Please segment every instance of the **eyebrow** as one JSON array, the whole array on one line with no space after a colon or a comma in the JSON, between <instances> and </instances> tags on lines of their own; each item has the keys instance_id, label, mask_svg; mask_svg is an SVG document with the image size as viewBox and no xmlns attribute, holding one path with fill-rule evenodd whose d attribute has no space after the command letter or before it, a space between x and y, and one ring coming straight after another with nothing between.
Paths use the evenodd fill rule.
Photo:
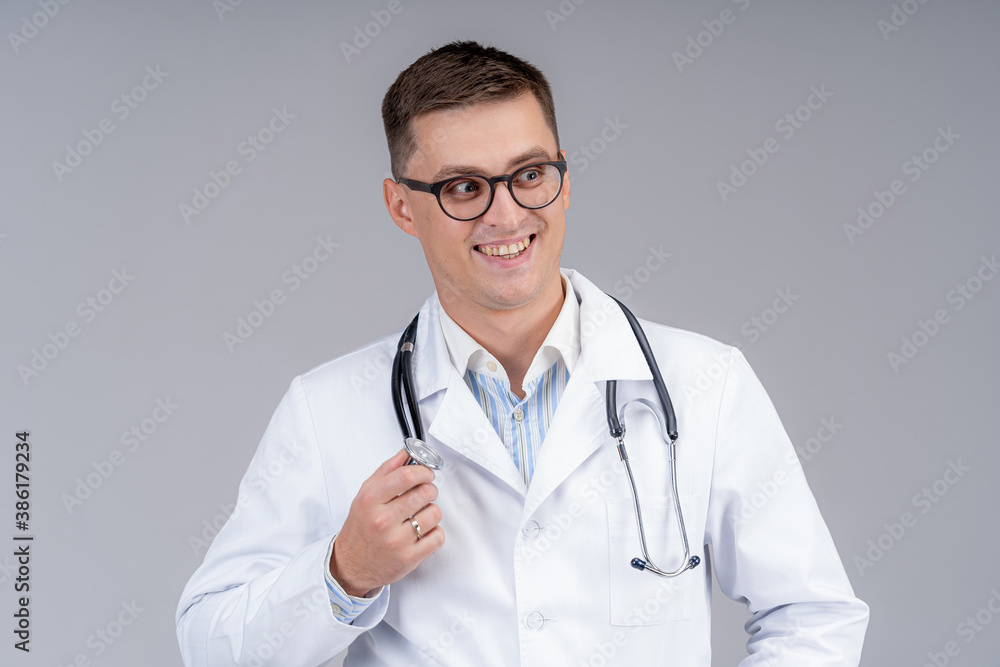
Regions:
<instances>
[{"instance_id":1,"label":"eyebrow","mask_svg":"<svg viewBox=\"0 0 1000 667\"><path fill-rule=\"evenodd\" d=\"M548 161L551 159L547 150L540 146L535 146L525 151L512 159L507 163L506 170L508 172L512 171L515 167L530 161ZM431 179L431 183L447 179L454 176L477 174L481 174L483 170L479 167L467 165L454 165L445 165L438 170Z\"/></svg>"}]
</instances>

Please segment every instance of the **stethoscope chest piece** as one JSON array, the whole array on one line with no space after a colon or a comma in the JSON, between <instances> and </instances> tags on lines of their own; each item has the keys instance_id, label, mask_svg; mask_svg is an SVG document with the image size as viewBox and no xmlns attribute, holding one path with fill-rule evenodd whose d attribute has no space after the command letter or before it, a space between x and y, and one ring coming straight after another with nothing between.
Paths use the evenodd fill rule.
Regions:
<instances>
[{"instance_id":1,"label":"stethoscope chest piece","mask_svg":"<svg viewBox=\"0 0 1000 667\"><path fill-rule=\"evenodd\" d=\"M443 466L443 459L433 448L422 440L412 437L408 437L404 439L404 448L411 458L406 465L422 465L434 470L440 470Z\"/></svg>"}]
</instances>

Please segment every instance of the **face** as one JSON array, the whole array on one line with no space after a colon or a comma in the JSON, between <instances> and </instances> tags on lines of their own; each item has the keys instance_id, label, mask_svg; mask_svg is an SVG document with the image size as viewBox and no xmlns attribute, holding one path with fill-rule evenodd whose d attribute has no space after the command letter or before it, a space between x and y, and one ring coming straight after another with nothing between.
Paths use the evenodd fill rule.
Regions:
<instances>
[{"instance_id":1,"label":"face","mask_svg":"<svg viewBox=\"0 0 1000 667\"><path fill-rule=\"evenodd\" d=\"M514 202L506 183L497 183L492 204L485 213L471 221L458 221L444 214L434 194L414 191L387 178L383 185L387 209L399 227L420 241L440 298L448 312L514 311L558 294L560 304L562 291L559 264L565 229L565 211L571 201L568 175L558 198L543 209L526 209ZM509 173L534 162L563 159L535 96L527 94L511 100L427 113L412 121L418 148L403 173L408 178L429 183L464 174L479 174L489 177ZM514 257L518 241L527 247ZM508 246L506 259L500 255L502 245Z\"/></svg>"}]
</instances>

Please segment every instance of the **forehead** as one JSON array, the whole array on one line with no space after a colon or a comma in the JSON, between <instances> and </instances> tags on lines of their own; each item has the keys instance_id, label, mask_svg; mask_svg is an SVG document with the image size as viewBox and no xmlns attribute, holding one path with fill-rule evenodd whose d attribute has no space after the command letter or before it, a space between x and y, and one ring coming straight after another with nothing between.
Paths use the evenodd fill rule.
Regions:
<instances>
[{"instance_id":1,"label":"forehead","mask_svg":"<svg viewBox=\"0 0 1000 667\"><path fill-rule=\"evenodd\" d=\"M413 126L416 148L408 169L414 178L428 178L451 165L467 165L479 173L501 173L511 159L540 148L545 160L555 159L558 148L540 105L534 95L529 93L508 100L477 104L428 112L413 119Z\"/></svg>"}]
</instances>

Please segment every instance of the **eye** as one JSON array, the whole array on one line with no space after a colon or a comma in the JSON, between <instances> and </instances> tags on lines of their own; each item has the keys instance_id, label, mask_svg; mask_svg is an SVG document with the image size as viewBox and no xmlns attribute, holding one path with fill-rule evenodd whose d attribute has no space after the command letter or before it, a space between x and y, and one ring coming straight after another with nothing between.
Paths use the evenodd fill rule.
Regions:
<instances>
[{"instance_id":1,"label":"eye","mask_svg":"<svg viewBox=\"0 0 1000 667\"><path fill-rule=\"evenodd\" d=\"M525 169L517 174L516 178L518 185L529 185L541 179L543 175L542 168L533 166Z\"/></svg>"},{"instance_id":2,"label":"eye","mask_svg":"<svg viewBox=\"0 0 1000 667\"><path fill-rule=\"evenodd\" d=\"M475 179L459 179L448 183L445 187L445 192L450 195L459 196L475 195L481 188L480 184Z\"/></svg>"}]
</instances>

